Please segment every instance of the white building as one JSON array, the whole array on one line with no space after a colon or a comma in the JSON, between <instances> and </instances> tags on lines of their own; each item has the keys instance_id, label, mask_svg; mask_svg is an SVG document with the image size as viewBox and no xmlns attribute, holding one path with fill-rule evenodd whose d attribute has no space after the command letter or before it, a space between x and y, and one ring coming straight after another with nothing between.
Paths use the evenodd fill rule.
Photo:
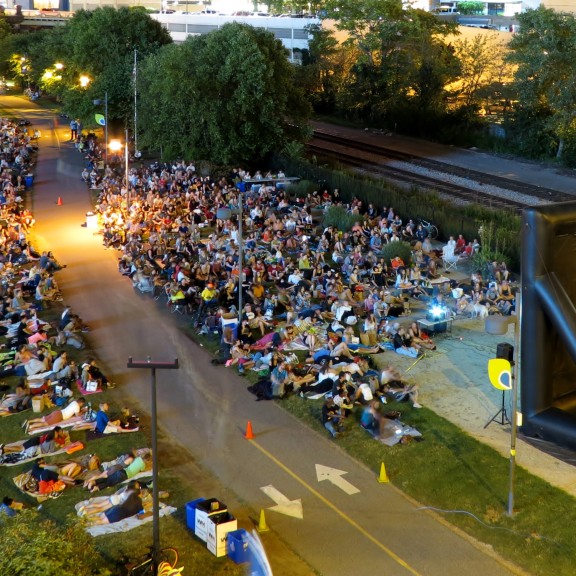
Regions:
<instances>
[{"instance_id":1,"label":"white building","mask_svg":"<svg viewBox=\"0 0 576 576\"><path fill-rule=\"evenodd\" d=\"M283 45L289 50L291 62L301 62L301 51L308 48L308 44L311 37L306 27L312 24L319 24L320 20L313 18L267 17L240 17L223 15L181 14L175 13L173 14L151 14L151 17L161 23L169 32L174 42L181 43L190 35L196 35L205 34L218 29L227 23L234 21L265 29L273 33L276 38L282 41Z\"/></svg>"},{"instance_id":2,"label":"white building","mask_svg":"<svg viewBox=\"0 0 576 576\"><path fill-rule=\"evenodd\" d=\"M556 9L561 10L558 6L562 4L567 6L570 5L570 10L564 7L563 11L574 11L576 8L576 2L573 0L506 0L502 1L485 1L483 14L490 16L499 16L512 17L529 9L536 9L541 5ZM441 0L436 3L436 9L441 9L445 12L456 12L458 4L457 0Z\"/></svg>"}]
</instances>

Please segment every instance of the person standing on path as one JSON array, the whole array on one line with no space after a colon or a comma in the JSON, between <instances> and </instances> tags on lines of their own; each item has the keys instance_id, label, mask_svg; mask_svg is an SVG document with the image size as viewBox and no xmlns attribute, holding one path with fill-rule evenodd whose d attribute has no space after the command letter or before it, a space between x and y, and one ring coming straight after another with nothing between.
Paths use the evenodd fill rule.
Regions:
<instances>
[{"instance_id":1,"label":"person standing on path","mask_svg":"<svg viewBox=\"0 0 576 576\"><path fill-rule=\"evenodd\" d=\"M70 131L71 135L70 137L70 141L74 141L77 139L78 133L78 124L77 120L73 119L70 123Z\"/></svg>"}]
</instances>

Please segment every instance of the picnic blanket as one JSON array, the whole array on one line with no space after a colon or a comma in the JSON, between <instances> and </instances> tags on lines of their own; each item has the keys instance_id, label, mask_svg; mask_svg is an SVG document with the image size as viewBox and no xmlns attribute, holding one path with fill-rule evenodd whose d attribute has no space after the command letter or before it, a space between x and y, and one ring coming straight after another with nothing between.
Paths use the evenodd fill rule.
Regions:
<instances>
[{"instance_id":1,"label":"picnic blanket","mask_svg":"<svg viewBox=\"0 0 576 576\"><path fill-rule=\"evenodd\" d=\"M16 411L12 411L5 407L1 407L0 405L0 417L10 416L16 414L20 414L29 410L29 408L24 410Z\"/></svg>"},{"instance_id":2,"label":"picnic blanket","mask_svg":"<svg viewBox=\"0 0 576 576\"><path fill-rule=\"evenodd\" d=\"M17 460L13 457L22 454L22 451L14 451L4 454L0 456L0 466L14 466L19 465L39 459L37 458L52 456L64 453L66 452L66 447L62 447L56 451L47 453L38 453L34 456L30 457L23 457ZM14 446L23 443L19 442L6 446Z\"/></svg>"},{"instance_id":3,"label":"picnic blanket","mask_svg":"<svg viewBox=\"0 0 576 576\"><path fill-rule=\"evenodd\" d=\"M406 437L416 438L421 437L421 433L416 429L404 424L399 420L385 418L384 423L381 427L379 440L384 444L391 447L403 441L402 439Z\"/></svg>"},{"instance_id":4,"label":"picnic blanket","mask_svg":"<svg viewBox=\"0 0 576 576\"><path fill-rule=\"evenodd\" d=\"M39 491L39 483L32 478L30 471L18 475L13 478L13 482L19 490L25 494L34 498L40 503L52 498L56 498L60 496L64 490L47 494L41 494Z\"/></svg>"},{"instance_id":5,"label":"picnic blanket","mask_svg":"<svg viewBox=\"0 0 576 576\"><path fill-rule=\"evenodd\" d=\"M39 445L37 448L37 454L31 457L18 459L16 455L21 454L24 449L24 444L27 440L20 440L10 443L4 445L0 457L0 465L13 466L28 462L44 456L47 457L66 452L77 443L71 441L69 434L66 431L64 443L62 446L58 446L58 450L51 452L41 453Z\"/></svg>"},{"instance_id":6,"label":"picnic blanket","mask_svg":"<svg viewBox=\"0 0 576 576\"><path fill-rule=\"evenodd\" d=\"M109 534L129 531L152 521L153 517L152 514L146 514L140 518L136 515L115 523L109 524L90 526L86 526L86 531L94 537ZM159 515L162 517L174 513L177 508L160 503L159 510ZM86 501L76 504L76 511L81 505L86 505L94 501L94 498Z\"/></svg>"},{"instance_id":7,"label":"picnic blanket","mask_svg":"<svg viewBox=\"0 0 576 576\"><path fill-rule=\"evenodd\" d=\"M56 424L62 428L70 428L73 430L90 430L94 428L96 422L90 421L86 421L83 415L79 415L59 422ZM41 434L53 429L55 425L47 425L41 428L37 428L32 432L28 432L29 435L34 435Z\"/></svg>"}]
</instances>

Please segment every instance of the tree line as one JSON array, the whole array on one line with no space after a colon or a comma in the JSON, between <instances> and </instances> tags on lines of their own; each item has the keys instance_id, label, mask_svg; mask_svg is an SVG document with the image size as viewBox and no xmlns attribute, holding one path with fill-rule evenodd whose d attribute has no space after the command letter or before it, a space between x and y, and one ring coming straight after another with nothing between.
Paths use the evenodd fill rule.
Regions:
<instances>
[{"instance_id":1,"label":"tree line","mask_svg":"<svg viewBox=\"0 0 576 576\"><path fill-rule=\"evenodd\" d=\"M138 147L162 150L166 158L191 157L227 164L260 161L274 152L293 151L308 137L307 121L312 113L340 117L366 125L459 145L490 145L535 158L555 157L568 165L576 165L576 69L576 17L541 7L518 15L519 30L506 45L488 30L472 38L460 38L457 25L424 11L405 7L401 0L324 0L313 5L322 15L322 24L311 28L309 49L301 53L301 65L290 64L287 51L270 32L234 22L203 36L192 36L180 44L174 44L165 28L140 8L106 8L77 12L66 26L27 34L14 34L0 18L0 60L4 61L4 71L57 97L65 112L81 119L85 126L94 125L95 103L107 94L109 130L134 129L134 106L137 110ZM492 140L487 130L488 117L501 123L505 137ZM269 4L278 11L289 4L278 0ZM294 9L309 3L292 2L288 7Z\"/></svg>"}]
</instances>

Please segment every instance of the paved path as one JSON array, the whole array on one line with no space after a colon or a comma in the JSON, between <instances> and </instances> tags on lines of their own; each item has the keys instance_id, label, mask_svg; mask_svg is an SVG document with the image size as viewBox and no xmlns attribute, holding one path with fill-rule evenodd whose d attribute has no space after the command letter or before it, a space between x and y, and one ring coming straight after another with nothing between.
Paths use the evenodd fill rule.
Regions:
<instances>
[{"instance_id":1,"label":"paved path","mask_svg":"<svg viewBox=\"0 0 576 576\"><path fill-rule=\"evenodd\" d=\"M394 575L461 576L465 564L467 576L502 576L516 573L422 510L390 485L376 482L377 470L369 470L355 462L326 437L310 431L272 402L258 403L245 391L245 382L230 371L210 365L208 354L180 334L171 317L148 299L135 294L129 282L117 272L116 254L101 247L101 237L81 226L90 201L79 176L82 158L69 144L62 143L63 131L50 131L44 121L34 203L38 238L69 266L58 276L66 300L92 328L89 340L122 389L148 407L148 374L126 368L127 357L142 360L149 355L156 361L180 359L181 370L159 374L159 418L162 427L189 449L194 461L231 489L254 513L273 504L260 487L272 485L289 499L302 499L303 520L269 512L267 518L274 532L310 564L317 573L333 576L388 574ZM344 483L317 482L316 464L347 472ZM278 558L271 558L276 573L311 574L311 568L302 562L286 572ZM248 420L252 421L257 439L249 443L242 434ZM63 206L56 206L57 197L62 197ZM265 534L264 543L276 537ZM191 496L196 496L191 478Z\"/></svg>"}]
</instances>

